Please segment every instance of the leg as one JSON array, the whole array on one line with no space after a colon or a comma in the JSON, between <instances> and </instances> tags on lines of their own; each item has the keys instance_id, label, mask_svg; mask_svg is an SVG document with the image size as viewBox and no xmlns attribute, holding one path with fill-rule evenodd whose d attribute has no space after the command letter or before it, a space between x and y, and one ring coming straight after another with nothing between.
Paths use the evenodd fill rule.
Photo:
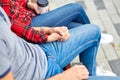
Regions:
<instances>
[{"instance_id":1,"label":"leg","mask_svg":"<svg viewBox=\"0 0 120 80\"><path fill-rule=\"evenodd\" d=\"M69 4L54 10L49 12L45 14L39 15L34 18L33 19L30 25L31 26L47 26L51 27L58 26L67 26L69 23L74 22L82 24L85 24L90 23L90 22L87 15L86 14L84 10L80 4L74 3L70 3L72 4ZM71 28L73 27L69 27L67 28Z\"/></svg>"},{"instance_id":2,"label":"leg","mask_svg":"<svg viewBox=\"0 0 120 80\"><path fill-rule=\"evenodd\" d=\"M85 25L78 27L70 29L70 32L71 36L67 41L63 42L53 42L45 44L40 44L40 46L45 52L48 57L48 59L50 58L54 59L54 62L50 65L48 65L52 67L55 63L60 66L59 67L59 68L63 68L73 60L76 56L80 54L81 58L82 56L81 60L85 66L86 66L89 71L90 75L95 75L96 69L95 71L96 67L96 58L97 50L99 45L100 37L100 31L98 27L94 25L90 24L86 24L88 25ZM48 74L49 72L51 70L48 70Z\"/></svg>"},{"instance_id":3,"label":"leg","mask_svg":"<svg viewBox=\"0 0 120 80\"><path fill-rule=\"evenodd\" d=\"M120 80L120 76L90 76L88 80Z\"/></svg>"}]
</instances>

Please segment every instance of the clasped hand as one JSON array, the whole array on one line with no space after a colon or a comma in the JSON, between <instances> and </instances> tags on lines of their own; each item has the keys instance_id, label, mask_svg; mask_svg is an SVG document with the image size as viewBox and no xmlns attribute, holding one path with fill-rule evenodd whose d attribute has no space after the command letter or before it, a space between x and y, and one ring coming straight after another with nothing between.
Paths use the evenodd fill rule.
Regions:
<instances>
[{"instance_id":1,"label":"clasped hand","mask_svg":"<svg viewBox=\"0 0 120 80\"><path fill-rule=\"evenodd\" d=\"M70 34L68 28L64 26L60 27L43 27L44 34L48 34L48 37L47 42L60 41L66 41L70 36ZM40 27L33 27L34 29L39 31L40 29Z\"/></svg>"},{"instance_id":2,"label":"clasped hand","mask_svg":"<svg viewBox=\"0 0 120 80\"><path fill-rule=\"evenodd\" d=\"M66 41L70 36L70 34L68 28L63 26L64 27L58 27L50 28L48 32L50 35L48 37L48 41L47 39L48 42L57 41L55 40L60 41Z\"/></svg>"}]
</instances>

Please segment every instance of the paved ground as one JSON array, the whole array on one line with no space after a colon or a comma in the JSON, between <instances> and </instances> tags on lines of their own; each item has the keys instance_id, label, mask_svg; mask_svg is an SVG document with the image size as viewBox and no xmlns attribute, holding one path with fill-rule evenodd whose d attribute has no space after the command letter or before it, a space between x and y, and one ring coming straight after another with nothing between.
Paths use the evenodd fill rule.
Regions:
<instances>
[{"instance_id":1,"label":"paved ground","mask_svg":"<svg viewBox=\"0 0 120 80\"><path fill-rule=\"evenodd\" d=\"M73 2L82 4L82 5L85 9L92 23L99 25L102 32L108 33L112 35L113 35L114 40L111 44L103 45L105 44L100 44L100 47L98 53L97 60L97 64L98 66L102 65L105 70L107 70L111 71L115 73L119 76L120 76L120 66L119 68L120 62L120 0L48 0L50 1L50 5L51 9L54 9L63 5L69 3ZM73 62L73 63L78 62L78 56Z\"/></svg>"}]
</instances>

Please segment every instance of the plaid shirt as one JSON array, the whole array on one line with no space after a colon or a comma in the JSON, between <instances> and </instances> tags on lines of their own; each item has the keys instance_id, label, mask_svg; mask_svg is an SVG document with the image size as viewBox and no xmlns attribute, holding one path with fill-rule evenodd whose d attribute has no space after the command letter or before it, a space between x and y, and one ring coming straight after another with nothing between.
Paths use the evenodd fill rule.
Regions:
<instances>
[{"instance_id":1,"label":"plaid shirt","mask_svg":"<svg viewBox=\"0 0 120 80\"><path fill-rule=\"evenodd\" d=\"M11 26L11 30L17 35L27 40L28 41L36 43L45 43L47 40L47 36L48 38L47 34L44 34L44 37L43 34L43 33L39 31L34 30L31 26L30 28L29 25L32 19L35 15L35 14L32 10L28 9L27 9L26 5L27 7L26 3L27 5L27 0L0 0L0 4L5 11L8 16L10 19L12 25Z\"/></svg>"}]
</instances>

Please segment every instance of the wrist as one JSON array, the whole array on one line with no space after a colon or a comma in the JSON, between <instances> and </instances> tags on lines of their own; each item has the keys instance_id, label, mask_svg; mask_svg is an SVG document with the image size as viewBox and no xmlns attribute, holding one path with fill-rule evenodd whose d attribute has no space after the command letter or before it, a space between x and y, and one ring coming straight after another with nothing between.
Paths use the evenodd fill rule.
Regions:
<instances>
[{"instance_id":1,"label":"wrist","mask_svg":"<svg viewBox=\"0 0 120 80\"><path fill-rule=\"evenodd\" d=\"M45 43L46 43L48 39L48 35L44 33L44 28L42 26L40 29L40 36L42 39L44 44Z\"/></svg>"},{"instance_id":2,"label":"wrist","mask_svg":"<svg viewBox=\"0 0 120 80\"><path fill-rule=\"evenodd\" d=\"M49 31L51 28L42 26L40 28L40 32L42 30L44 34L50 35L48 34L50 34Z\"/></svg>"}]
</instances>

